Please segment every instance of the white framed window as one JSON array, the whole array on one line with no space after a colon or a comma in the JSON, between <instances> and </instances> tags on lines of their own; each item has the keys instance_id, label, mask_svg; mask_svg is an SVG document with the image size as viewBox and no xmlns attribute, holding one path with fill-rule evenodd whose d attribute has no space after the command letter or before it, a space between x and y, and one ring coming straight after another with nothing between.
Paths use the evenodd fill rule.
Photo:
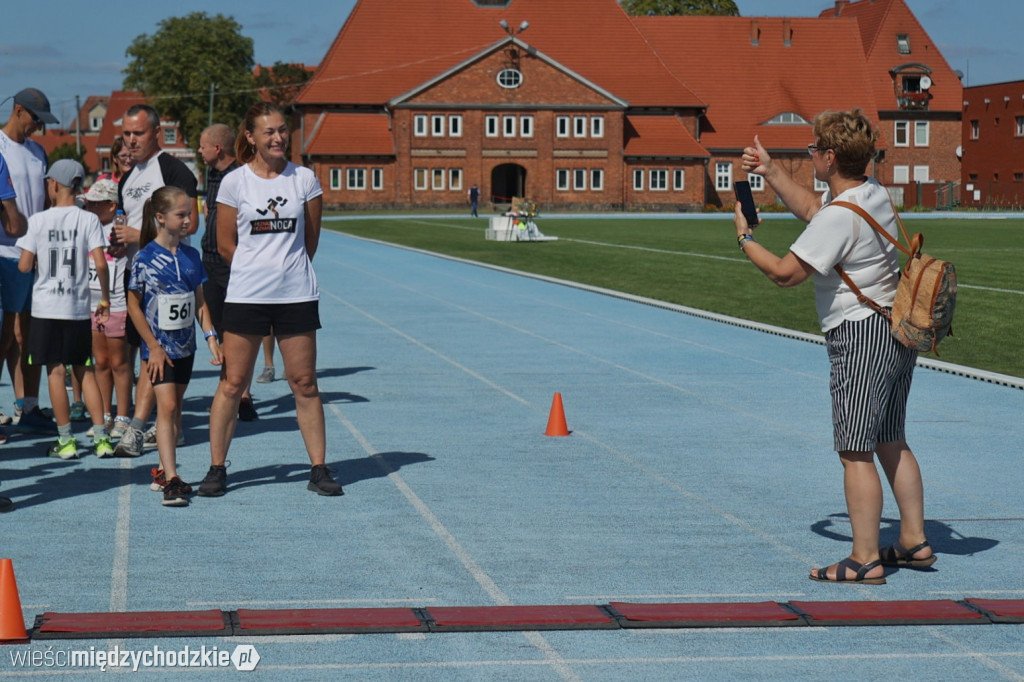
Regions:
<instances>
[{"instance_id":1,"label":"white framed window","mask_svg":"<svg viewBox=\"0 0 1024 682\"><path fill-rule=\"evenodd\" d=\"M519 70L512 68L501 69L497 75L496 80L501 87L510 89L519 87L523 80L523 75Z\"/></svg>"},{"instance_id":2,"label":"white framed window","mask_svg":"<svg viewBox=\"0 0 1024 682\"><path fill-rule=\"evenodd\" d=\"M913 178L915 182L927 183L930 182L930 169L928 165L915 165L913 168Z\"/></svg>"},{"instance_id":3,"label":"white framed window","mask_svg":"<svg viewBox=\"0 0 1024 682\"><path fill-rule=\"evenodd\" d=\"M894 145L898 147L904 147L909 146L909 121L903 120L894 121Z\"/></svg>"},{"instance_id":4,"label":"white framed window","mask_svg":"<svg viewBox=\"0 0 1024 682\"><path fill-rule=\"evenodd\" d=\"M366 168L355 168L349 167L346 174L347 178L346 187L350 190L366 190Z\"/></svg>"},{"instance_id":5,"label":"white framed window","mask_svg":"<svg viewBox=\"0 0 1024 682\"><path fill-rule=\"evenodd\" d=\"M979 121L976 119L970 121L970 139L979 139L980 135L980 128Z\"/></svg>"},{"instance_id":6,"label":"white framed window","mask_svg":"<svg viewBox=\"0 0 1024 682\"><path fill-rule=\"evenodd\" d=\"M726 162L716 162L715 169L715 186L717 190L730 191L732 188L732 163Z\"/></svg>"},{"instance_id":7,"label":"white framed window","mask_svg":"<svg viewBox=\"0 0 1024 682\"><path fill-rule=\"evenodd\" d=\"M685 188L685 169L673 169L673 189L676 191L683 191Z\"/></svg>"},{"instance_id":8,"label":"white framed window","mask_svg":"<svg viewBox=\"0 0 1024 682\"><path fill-rule=\"evenodd\" d=\"M330 174L329 181L331 190L337 190L341 189L341 180L342 170L339 168L330 168Z\"/></svg>"},{"instance_id":9,"label":"white framed window","mask_svg":"<svg viewBox=\"0 0 1024 682\"><path fill-rule=\"evenodd\" d=\"M172 127L163 127L163 143L167 145L173 145L177 143L177 130Z\"/></svg>"},{"instance_id":10,"label":"white framed window","mask_svg":"<svg viewBox=\"0 0 1024 682\"><path fill-rule=\"evenodd\" d=\"M909 166L903 165L893 165L893 184L899 185L902 184L909 184L910 170Z\"/></svg>"},{"instance_id":11,"label":"white framed window","mask_svg":"<svg viewBox=\"0 0 1024 682\"><path fill-rule=\"evenodd\" d=\"M556 190L561 191L569 191L569 169L561 168L556 170Z\"/></svg>"},{"instance_id":12,"label":"white framed window","mask_svg":"<svg viewBox=\"0 0 1024 682\"><path fill-rule=\"evenodd\" d=\"M462 190L462 168L451 168L449 171L449 190Z\"/></svg>"},{"instance_id":13,"label":"white framed window","mask_svg":"<svg viewBox=\"0 0 1024 682\"><path fill-rule=\"evenodd\" d=\"M442 115L431 115L431 136L438 137L444 136L445 132L445 117Z\"/></svg>"},{"instance_id":14,"label":"white framed window","mask_svg":"<svg viewBox=\"0 0 1024 682\"><path fill-rule=\"evenodd\" d=\"M531 115L524 115L519 118L520 136L526 138L532 138L534 134L534 117Z\"/></svg>"},{"instance_id":15,"label":"white framed window","mask_svg":"<svg viewBox=\"0 0 1024 682\"><path fill-rule=\"evenodd\" d=\"M590 118L590 136L593 138L603 138L604 134L604 120L603 116L594 116Z\"/></svg>"},{"instance_id":16,"label":"white framed window","mask_svg":"<svg viewBox=\"0 0 1024 682\"><path fill-rule=\"evenodd\" d=\"M426 168L414 168L414 186L415 190L422 191L426 190L428 186L428 172Z\"/></svg>"},{"instance_id":17,"label":"white framed window","mask_svg":"<svg viewBox=\"0 0 1024 682\"><path fill-rule=\"evenodd\" d=\"M573 169L573 189L576 191L585 191L587 188L587 169Z\"/></svg>"},{"instance_id":18,"label":"white framed window","mask_svg":"<svg viewBox=\"0 0 1024 682\"><path fill-rule=\"evenodd\" d=\"M764 177L760 175L748 174L748 180L750 187L752 191L763 191L765 187L764 181Z\"/></svg>"},{"instance_id":19,"label":"white framed window","mask_svg":"<svg viewBox=\"0 0 1024 682\"><path fill-rule=\"evenodd\" d=\"M445 190L445 170L440 168L433 169L431 174L432 178L431 186L433 190Z\"/></svg>"},{"instance_id":20,"label":"white framed window","mask_svg":"<svg viewBox=\"0 0 1024 682\"><path fill-rule=\"evenodd\" d=\"M424 114L416 114L413 118L413 132L415 137L423 137L427 135L427 131L428 117Z\"/></svg>"},{"instance_id":21,"label":"white framed window","mask_svg":"<svg viewBox=\"0 0 1024 682\"><path fill-rule=\"evenodd\" d=\"M573 119L573 137L580 138L586 137L587 131L587 116L575 116Z\"/></svg>"},{"instance_id":22,"label":"white framed window","mask_svg":"<svg viewBox=\"0 0 1024 682\"><path fill-rule=\"evenodd\" d=\"M643 169L634 169L633 174L633 190L638 191L642 191L644 188L644 173Z\"/></svg>"},{"instance_id":23,"label":"white framed window","mask_svg":"<svg viewBox=\"0 0 1024 682\"><path fill-rule=\"evenodd\" d=\"M502 120L503 128L503 137L515 137L516 133L517 123L516 116L505 115Z\"/></svg>"},{"instance_id":24,"label":"white framed window","mask_svg":"<svg viewBox=\"0 0 1024 682\"><path fill-rule=\"evenodd\" d=\"M555 120L556 124L556 137L563 138L569 137L570 131L570 118L567 116L557 116Z\"/></svg>"},{"instance_id":25,"label":"white framed window","mask_svg":"<svg viewBox=\"0 0 1024 682\"><path fill-rule=\"evenodd\" d=\"M915 121L914 130L914 145L918 147L925 147L929 146L930 130L930 121Z\"/></svg>"},{"instance_id":26,"label":"white framed window","mask_svg":"<svg viewBox=\"0 0 1024 682\"><path fill-rule=\"evenodd\" d=\"M668 171L664 169L651 169L649 175L649 188L653 191L667 191L668 187Z\"/></svg>"},{"instance_id":27,"label":"white framed window","mask_svg":"<svg viewBox=\"0 0 1024 682\"><path fill-rule=\"evenodd\" d=\"M828 191L829 187L827 183L816 178L815 177L814 184L814 192L823 192Z\"/></svg>"},{"instance_id":28,"label":"white framed window","mask_svg":"<svg viewBox=\"0 0 1024 682\"><path fill-rule=\"evenodd\" d=\"M383 168L376 167L371 170L371 186L373 190L383 190Z\"/></svg>"},{"instance_id":29,"label":"white framed window","mask_svg":"<svg viewBox=\"0 0 1024 682\"><path fill-rule=\"evenodd\" d=\"M462 114L454 114L448 116L448 132L450 137L462 137Z\"/></svg>"},{"instance_id":30,"label":"white framed window","mask_svg":"<svg viewBox=\"0 0 1024 682\"><path fill-rule=\"evenodd\" d=\"M590 177L591 191L603 191L603 185L604 169L591 169Z\"/></svg>"},{"instance_id":31,"label":"white framed window","mask_svg":"<svg viewBox=\"0 0 1024 682\"><path fill-rule=\"evenodd\" d=\"M1015 135L1018 137L1024 137L1024 116L1016 116L1015 121Z\"/></svg>"},{"instance_id":32,"label":"white framed window","mask_svg":"<svg viewBox=\"0 0 1024 682\"><path fill-rule=\"evenodd\" d=\"M497 137L499 132L499 117L496 115L487 115L485 118L485 137Z\"/></svg>"}]
</instances>

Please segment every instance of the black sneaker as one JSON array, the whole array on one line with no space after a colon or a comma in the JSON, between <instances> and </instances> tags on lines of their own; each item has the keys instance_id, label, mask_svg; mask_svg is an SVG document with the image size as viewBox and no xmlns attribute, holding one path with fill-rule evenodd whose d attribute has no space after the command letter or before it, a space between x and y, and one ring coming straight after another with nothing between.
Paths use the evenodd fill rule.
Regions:
<instances>
[{"instance_id":1,"label":"black sneaker","mask_svg":"<svg viewBox=\"0 0 1024 682\"><path fill-rule=\"evenodd\" d=\"M192 492L192 487L185 483L179 477L175 476L164 486L162 505L179 507L188 505L188 494Z\"/></svg>"},{"instance_id":2,"label":"black sneaker","mask_svg":"<svg viewBox=\"0 0 1024 682\"><path fill-rule=\"evenodd\" d=\"M316 465L311 468L310 482L307 485L307 489L323 496L336 496L343 495L342 486L335 481L331 476L330 471L326 465Z\"/></svg>"},{"instance_id":3,"label":"black sneaker","mask_svg":"<svg viewBox=\"0 0 1024 682\"><path fill-rule=\"evenodd\" d=\"M253 401L251 397L243 397L240 401L238 411L238 420L248 422L258 420L258 415L254 407Z\"/></svg>"},{"instance_id":4,"label":"black sneaker","mask_svg":"<svg viewBox=\"0 0 1024 682\"><path fill-rule=\"evenodd\" d=\"M216 497L224 495L226 491L226 466L212 465L198 488L197 495L205 497Z\"/></svg>"},{"instance_id":5,"label":"black sneaker","mask_svg":"<svg viewBox=\"0 0 1024 682\"><path fill-rule=\"evenodd\" d=\"M4 513L9 512L14 510L14 504L9 498L5 497L0 497L0 513Z\"/></svg>"}]
</instances>

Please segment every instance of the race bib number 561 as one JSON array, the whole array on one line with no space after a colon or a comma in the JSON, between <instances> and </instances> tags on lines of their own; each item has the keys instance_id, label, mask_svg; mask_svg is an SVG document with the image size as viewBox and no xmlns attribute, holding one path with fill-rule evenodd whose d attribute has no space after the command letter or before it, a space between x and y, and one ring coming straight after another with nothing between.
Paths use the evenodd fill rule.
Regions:
<instances>
[{"instance_id":1,"label":"race bib number 561","mask_svg":"<svg viewBox=\"0 0 1024 682\"><path fill-rule=\"evenodd\" d=\"M195 315L195 296L193 292L178 294L162 294L158 296L158 324L160 329L170 331L191 327L194 323Z\"/></svg>"}]
</instances>

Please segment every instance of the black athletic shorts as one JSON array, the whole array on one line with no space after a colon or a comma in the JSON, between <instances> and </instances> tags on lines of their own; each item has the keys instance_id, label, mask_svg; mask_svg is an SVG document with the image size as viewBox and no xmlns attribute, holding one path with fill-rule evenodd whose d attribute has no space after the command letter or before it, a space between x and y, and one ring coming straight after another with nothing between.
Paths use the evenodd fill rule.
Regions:
<instances>
[{"instance_id":1,"label":"black athletic shorts","mask_svg":"<svg viewBox=\"0 0 1024 682\"><path fill-rule=\"evenodd\" d=\"M172 359L173 367L165 364L164 371L162 380L152 382L153 386L162 384L171 383L178 385L188 385L190 381L193 369L195 354L182 358Z\"/></svg>"},{"instance_id":2,"label":"black athletic shorts","mask_svg":"<svg viewBox=\"0 0 1024 682\"><path fill-rule=\"evenodd\" d=\"M251 304L225 302L221 323L224 331L244 335L253 335L266 336L272 332L276 336L307 333L321 328L318 310L318 300L304 302L281 304Z\"/></svg>"},{"instance_id":3,"label":"black athletic shorts","mask_svg":"<svg viewBox=\"0 0 1024 682\"><path fill-rule=\"evenodd\" d=\"M36 365L62 364L76 366L84 366L91 365L92 340L91 319L79 320L64 320L45 318L39 318L32 316L27 351L27 364Z\"/></svg>"}]
</instances>

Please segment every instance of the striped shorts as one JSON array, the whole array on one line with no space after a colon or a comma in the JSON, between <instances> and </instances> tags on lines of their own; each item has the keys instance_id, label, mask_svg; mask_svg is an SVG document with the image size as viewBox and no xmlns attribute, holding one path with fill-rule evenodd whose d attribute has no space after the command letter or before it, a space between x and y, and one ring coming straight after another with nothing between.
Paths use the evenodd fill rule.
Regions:
<instances>
[{"instance_id":1,"label":"striped shorts","mask_svg":"<svg viewBox=\"0 0 1024 682\"><path fill-rule=\"evenodd\" d=\"M902 345L890 335L890 322L881 315L875 314L863 320L845 322L825 334L830 364L830 381L835 451L875 451L877 444L905 440L906 405L918 352Z\"/></svg>"}]
</instances>

